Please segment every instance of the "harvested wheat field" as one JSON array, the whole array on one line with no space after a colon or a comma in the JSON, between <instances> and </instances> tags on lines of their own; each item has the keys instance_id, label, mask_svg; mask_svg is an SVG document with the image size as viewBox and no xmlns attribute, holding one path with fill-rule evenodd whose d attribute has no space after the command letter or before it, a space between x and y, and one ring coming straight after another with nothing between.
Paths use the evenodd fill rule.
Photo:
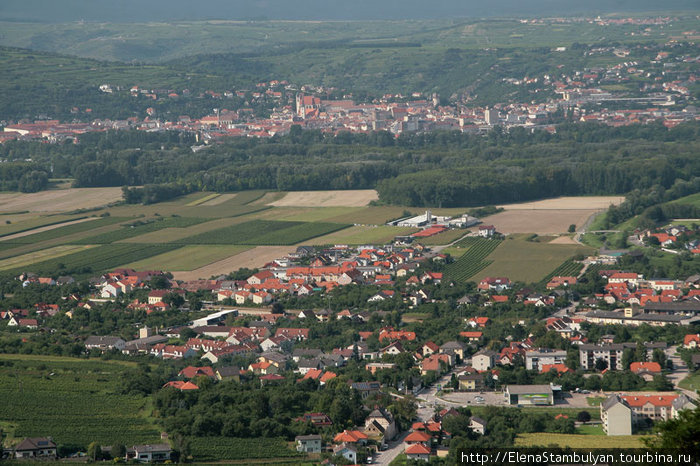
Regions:
<instances>
[{"instance_id":1,"label":"harvested wheat field","mask_svg":"<svg viewBox=\"0 0 700 466\"><path fill-rule=\"evenodd\" d=\"M578 210L569 209L565 210L555 209L550 210L507 210L488 217L484 222L494 225L497 231L505 234L520 233L535 233L539 235L545 235L562 234L567 232L570 225L573 224L578 227L584 224L590 216L599 210L586 210L582 209Z\"/></svg>"},{"instance_id":2,"label":"harvested wheat field","mask_svg":"<svg viewBox=\"0 0 700 466\"><path fill-rule=\"evenodd\" d=\"M259 246L247 251L226 258L191 271L175 272L173 274L175 279L180 280L187 280L206 279L212 276L216 276L229 273L243 267L250 268L255 268L260 267L274 259L283 257L288 254L296 250L296 246Z\"/></svg>"},{"instance_id":3,"label":"harvested wheat field","mask_svg":"<svg viewBox=\"0 0 700 466\"><path fill-rule=\"evenodd\" d=\"M0 212L16 212L20 211L41 212L66 212L81 209L89 209L103 206L122 200L122 189L117 187L108 188L74 188L58 190L52 190L26 194L20 193L0 194Z\"/></svg>"},{"instance_id":4,"label":"harvested wheat field","mask_svg":"<svg viewBox=\"0 0 700 466\"><path fill-rule=\"evenodd\" d=\"M606 209L611 205L618 205L625 200L624 196L589 196L587 197L563 197L523 203L502 205L498 206L508 210L566 210L570 209L595 210L602 210Z\"/></svg>"},{"instance_id":5,"label":"harvested wheat field","mask_svg":"<svg viewBox=\"0 0 700 466\"><path fill-rule=\"evenodd\" d=\"M370 202L378 199L378 193L374 190L343 190L341 191L308 191L288 192L284 197L269 204L269 205L281 207L286 206L309 207L359 207L366 206Z\"/></svg>"}]
</instances>

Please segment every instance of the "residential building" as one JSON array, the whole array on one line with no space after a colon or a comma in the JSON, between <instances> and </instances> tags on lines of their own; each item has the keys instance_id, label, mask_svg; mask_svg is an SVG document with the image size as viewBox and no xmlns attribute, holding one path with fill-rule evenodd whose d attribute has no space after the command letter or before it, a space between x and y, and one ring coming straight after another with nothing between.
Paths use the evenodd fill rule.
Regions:
<instances>
[{"instance_id":1,"label":"residential building","mask_svg":"<svg viewBox=\"0 0 700 466\"><path fill-rule=\"evenodd\" d=\"M156 444L152 445L137 445L127 449L126 460L135 460L139 462L149 463L154 462L164 462L170 460L171 456L172 450L169 444Z\"/></svg>"},{"instance_id":2,"label":"residential building","mask_svg":"<svg viewBox=\"0 0 700 466\"><path fill-rule=\"evenodd\" d=\"M16 459L57 459L57 447L51 437L38 437L36 438L26 438L16 446L14 450Z\"/></svg>"},{"instance_id":3,"label":"residential building","mask_svg":"<svg viewBox=\"0 0 700 466\"><path fill-rule=\"evenodd\" d=\"M493 351L485 349L483 349L473 355L471 364L476 370L480 371L484 371L492 368L495 364L497 354Z\"/></svg>"},{"instance_id":4,"label":"residential building","mask_svg":"<svg viewBox=\"0 0 700 466\"><path fill-rule=\"evenodd\" d=\"M295 440L297 443L296 449L298 452L311 453L320 453L322 449L322 440L321 435L316 434L314 435L304 435L296 436Z\"/></svg>"},{"instance_id":5,"label":"residential building","mask_svg":"<svg viewBox=\"0 0 700 466\"><path fill-rule=\"evenodd\" d=\"M565 363L567 355L567 351L544 348L526 351L525 356L526 369L540 371L543 365L552 365Z\"/></svg>"},{"instance_id":6,"label":"residential building","mask_svg":"<svg viewBox=\"0 0 700 466\"><path fill-rule=\"evenodd\" d=\"M621 435L632 435L632 428L634 421L634 415L632 410L628 403L622 398L616 394L610 396L600 404L600 417L603 430L608 436Z\"/></svg>"}]
</instances>

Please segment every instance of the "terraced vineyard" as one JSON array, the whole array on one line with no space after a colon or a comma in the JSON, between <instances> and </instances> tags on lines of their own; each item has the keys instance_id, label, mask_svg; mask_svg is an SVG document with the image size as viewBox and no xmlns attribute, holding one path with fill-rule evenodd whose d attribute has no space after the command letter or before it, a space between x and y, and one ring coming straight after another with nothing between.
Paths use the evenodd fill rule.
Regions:
<instances>
[{"instance_id":1,"label":"terraced vineyard","mask_svg":"<svg viewBox=\"0 0 700 466\"><path fill-rule=\"evenodd\" d=\"M489 265L493 261L485 260L487 256L493 252L503 241L476 237L467 237L455 244L455 246L464 247L468 247L468 249L461 257L451 264L447 265L446 272L447 276L457 281L465 281L470 278Z\"/></svg>"},{"instance_id":2,"label":"terraced vineyard","mask_svg":"<svg viewBox=\"0 0 700 466\"><path fill-rule=\"evenodd\" d=\"M572 276L577 277L584 265L571 259L568 259L553 271L549 274L543 278L541 282L545 284L550 281L553 277L558 276Z\"/></svg>"}]
</instances>

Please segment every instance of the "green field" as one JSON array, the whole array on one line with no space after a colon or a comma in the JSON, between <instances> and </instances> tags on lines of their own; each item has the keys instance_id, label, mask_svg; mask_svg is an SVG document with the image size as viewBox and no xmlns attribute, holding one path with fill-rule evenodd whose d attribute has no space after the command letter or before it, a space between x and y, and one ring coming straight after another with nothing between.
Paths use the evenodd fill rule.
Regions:
<instances>
[{"instance_id":1,"label":"green field","mask_svg":"<svg viewBox=\"0 0 700 466\"><path fill-rule=\"evenodd\" d=\"M0 260L0 270L6 270L30 265L40 261L44 261L68 255L91 247L92 246L80 245L63 245L37 251L30 253L13 257L6 259Z\"/></svg>"},{"instance_id":2,"label":"green field","mask_svg":"<svg viewBox=\"0 0 700 466\"><path fill-rule=\"evenodd\" d=\"M567 260L543 278L541 282L545 284L555 276L572 276L577 277L580 272L583 268L583 264L574 261L570 259Z\"/></svg>"},{"instance_id":3,"label":"green field","mask_svg":"<svg viewBox=\"0 0 700 466\"><path fill-rule=\"evenodd\" d=\"M594 435L599 436L606 435L603 429L601 424L585 424L587 425L582 425L576 428L577 434L588 435Z\"/></svg>"},{"instance_id":4,"label":"green field","mask_svg":"<svg viewBox=\"0 0 700 466\"><path fill-rule=\"evenodd\" d=\"M124 225L119 229L98 235L86 237L74 242L78 244L108 244L122 240L133 238L167 228L182 228L182 229L208 221L210 219L200 218L176 217L158 217L148 220L137 220Z\"/></svg>"},{"instance_id":5,"label":"green field","mask_svg":"<svg viewBox=\"0 0 700 466\"><path fill-rule=\"evenodd\" d=\"M546 433L527 433L523 434L518 434L515 442L515 446L530 447L538 446L547 447L554 445L564 448L568 447L573 448L640 448L644 446L641 440L643 436L608 436L569 434Z\"/></svg>"},{"instance_id":6,"label":"green field","mask_svg":"<svg viewBox=\"0 0 700 466\"><path fill-rule=\"evenodd\" d=\"M199 246L187 246L154 256L129 263L124 266L138 270L152 270L183 271L193 270L211 263L240 253L249 249L249 246L217 245L203 245Z\"/></svg>"},{"instance_id":7,"label":"green field","mask_svg":"<svg viewBox=\"0 0 700 466\"><path fill-rule=\"evenodd\" d=\"M458 281L466 281L490 264L490 261L485 258L498 248L502 241L477 237L466 237L455 244L454 246L464 248L468 248L465 253L454 262L450 264L446 267L446 274L451 278Z\"/></svg>"},{"instance_id":8,"label":"green field","mask_svg":"<svg viewBox=\"0 0 700 466\"><path fill-rule=\"evenodd\" d=\"M32 271L40 275L56 275L71 274L78 277L110 270L128 263L164 253L180 247L179 245L129 244L113 244L98 246L98 247L35 263L31 267ZM9 273L15 274L24 271L20 268L12 268Z\"/></svg>"},{"instance_id":9,"label":"green field","mask_svg":"<svg viewBox=\"0 0 700 466\"><path fill-rule=\"evenodd\" d=\"M237 460L271 458L303 457L298 453L292 449L284 439L270 438L259 438L251 439L245 438L211 437L200 438L196 437L190 437L191 447L191 453L195 461L230 460Z\"/></svg>"},{"instance_id":10,"label":"green field","mask_svg":"<svg viewBox=\"0 0 700 466\"><path fill-rule=\"evenodd\" d=\"M700 370L690 374L679 383L679 386L688 390L700 390Z\"/></svg>"},{"instance_id":11,"label":"green field","mask_svg":"<svg viewBox=\"0 0 700 466\"><path fill-rule=\"evenodd\" d=\"M14 244L34 244L59 238L64 238L74 234L90 231L102 227L111 225L128 220L126 218L114 217L104 217L102 218L89 220L74 224L56 228L33 234L7 240L7 243Z\"/></svg>"},{"instance_id":12,"label":"green field","mask_svg":"<svg viewBox=\"0 0 700 466\"><path fill-rule=\"evenodd\" d=\"M398 236L407 235L418 231L417 229L408 227L395 227L383 225L381 226L354 226L323 236L318 237L313 239L312 243L317 245L338 244L358 245L363 244L385 244L392 241L394 237Z\"/></svg>"},{"instance_id":13,"label":"green field","mask_svg":"<svg viewBox=\"0 0 700 466\"><path fill-rule=\"evenodd\" d=\"M281 221L254 220L244 223L211 231L180 240L183 244L226 244L259 245L290 245L346 228L350 225L327 223L297 222Z\"/></svg>"},{"instance_id":14,"label":"green field","mask_svg":"<svg viewBox=\"0 0 700 466\"><path fill-rule=\"evenodd\" d=\"M188 203L187 202L186 206L197 206L206 202L214 199L220 196L220 194L216 193L212 193L204 196Z\"/></svg>"},{"instance_id":15,"label":"green field","mask_svg":"<svg viewBox=\"0 0 700 466\"><path fill-rule=\"evenodd\" d=\"M593 251L583 246L559 244L539 243L525 241L523 235L513 235L503 242L501 246L487 258L494 262L482 270L476 278L481 278L487 276L502 276L507 277L514 281L521 281L527 283L532 283L540 281L571 257L579 253L588 254Z\"/></svg>"},{"instance_id":16,"label":"green field","mask_svg":"<svg viewBox=\"0 0 700 466\"><path fill-rule=\"evenodd\" d=\"M149 399L139 396L122 395L117 393L122 375L128 366L123 363L68 358L1 354L0 359L0 396L4 401L0 406L0 424L15 426L12 433L16 439L26 437L51 436L58 445L86 448L90 442L95 441L103 445L123 444L128 445L159 442L159 430L150 417Z\"/></svg>"},{"instance_id":17,"label":"green field","mask_svg":"<svg viewBox=\"0 0 700 466\"><path fill-rule=\"evenodd\" d=\"M670 203L677 204L681 204L692 205L698 207L700 207L700 193L696 193L685 197L680 198L670 202Z\"/></svg>"},{"instance_id":18,"label":"green field","mask_svg":"<svg viewBox=\"0 0 700 466\"><path fill-rule=\"evenodd\" d=\"M0 227L0 237L2 237L17 233L28 231L38 228L67 222L79 219L84 217L79 216L65 215L39 216L35 214L26 214L32 216L25 220L15 221L9 224L5 223L6 219L9 214L3 214L2 219L3 223ZM23 217L25 214L19 216Z\"/></svg>"},{"instance_id":19,"label":"green field","mask_svg":"<svg viewBox=\"0 0 700 466\"><path fill-rule=\"evenodd\" d=\"M341 223L360 223L355 221L354 214L360 213L365 209L362 207L319 207L317 208L293 208L289 214L285 213L286 208L276 208L275 210L279 212L278 220L311 222L316 221L326 221L329 219L342 219Z\"/></svg>"}]
</instances>

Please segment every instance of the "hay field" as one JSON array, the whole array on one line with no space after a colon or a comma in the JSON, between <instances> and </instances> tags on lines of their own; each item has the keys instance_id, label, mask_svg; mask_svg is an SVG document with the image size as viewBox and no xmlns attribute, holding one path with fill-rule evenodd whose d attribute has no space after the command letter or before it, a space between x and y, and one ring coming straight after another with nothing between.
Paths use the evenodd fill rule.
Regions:
<instances>
[{"instance_id":1,"label":"hay field","mask_svg":"<svg viewBox=\"0 0 700 466\"><path fill-rule=\"evenodd\" d=\"M517 236L512 239L507 239L491 254L486 259L494 261L474 276L473 280L479 280L488 276L504 276L509 278L513 281L522 281L526 283L538 282L568 259L578 253L587 254L593 250L585 246L575 245L529 242L524 240L524 236Z\"/></svg>"},{"instance_id":2,"label":"hay field","mask_svg":"<svg viewBox=\"0 0 700 466\"><path fill-rule=\"evenodd\" d=\"M378 193L374 190L345 190L341 191L306 191L288 192L284 197L268 204L274 206L329 207L337 207L341 206L352 207L359 207L366 206L371 201L378 200Z\"/></svg>"},{"instance_id":3,"label":"hay field","mask_svg":"<svg viewBox=\"0 0 700 466\"><path fill-rule=\"evenodd\" d=\"M580 209L587 210L591 209L596 210L606 210L611 204L618 205L625 200L624 196L587 196L583 197L562 197L522 203L502 205L498 206L508 210L561 210Z\"/></svg>"},{"instance_id":4,"label":"hay field","mask_svg":"<svg viewBox=\"0 0 700 466\"><path fill-rule=\"evenodd\" d=\"M599 211L591 209L559 209L543 210L507 210L488 217L484 222L495 226L497 231L505 234L522 233L536 233L540 235L549 235L566 233L571 224L575 224L577 228L583 225L591 215Z\"/></svg>"},{"instance_id":5,"label":"hay field","mask_svg":"<svg viewBox=\"0 0 700 466\"><path fill-rule=\"evenodd\" d=\"M182 271L173 273L174 278L178 280L186 280L207 279L212 276L216 276L229 273L243 267L250 268L260 267L271 260L282 257L296 250L296 246L259 246L254 248L190 271Z\"/></svg>"},{"instance_id":6,"label":"hay field","mask_svg":"<svg viewBox=\"0 0 700 466\"><path fill-rule=\"evenodd\" d=\"M204 246L187 246L155 256L127 264L123 267L131 268L138 270L157 270L180 271L189 271L203 267L207 265L243 252L251 248L247 246L232 246L228 245L222 246L217 245L213 246L208 245Z\"/></svg>"},{"instance_id":7,"label":"hay field","mask_svg":"<svg viewBox=\"0 0 700 466\"><path fill-rule=\"evenodd\" d=\"M122 200L122 188L110 187L108 188L73 188L58 190L52 190L26 194L20 193L12 193L0 194L0 212L16 212L20 211L41 212L67 212L82 209L89 209L107 205Z\"/></svg>"}]
</instances>

